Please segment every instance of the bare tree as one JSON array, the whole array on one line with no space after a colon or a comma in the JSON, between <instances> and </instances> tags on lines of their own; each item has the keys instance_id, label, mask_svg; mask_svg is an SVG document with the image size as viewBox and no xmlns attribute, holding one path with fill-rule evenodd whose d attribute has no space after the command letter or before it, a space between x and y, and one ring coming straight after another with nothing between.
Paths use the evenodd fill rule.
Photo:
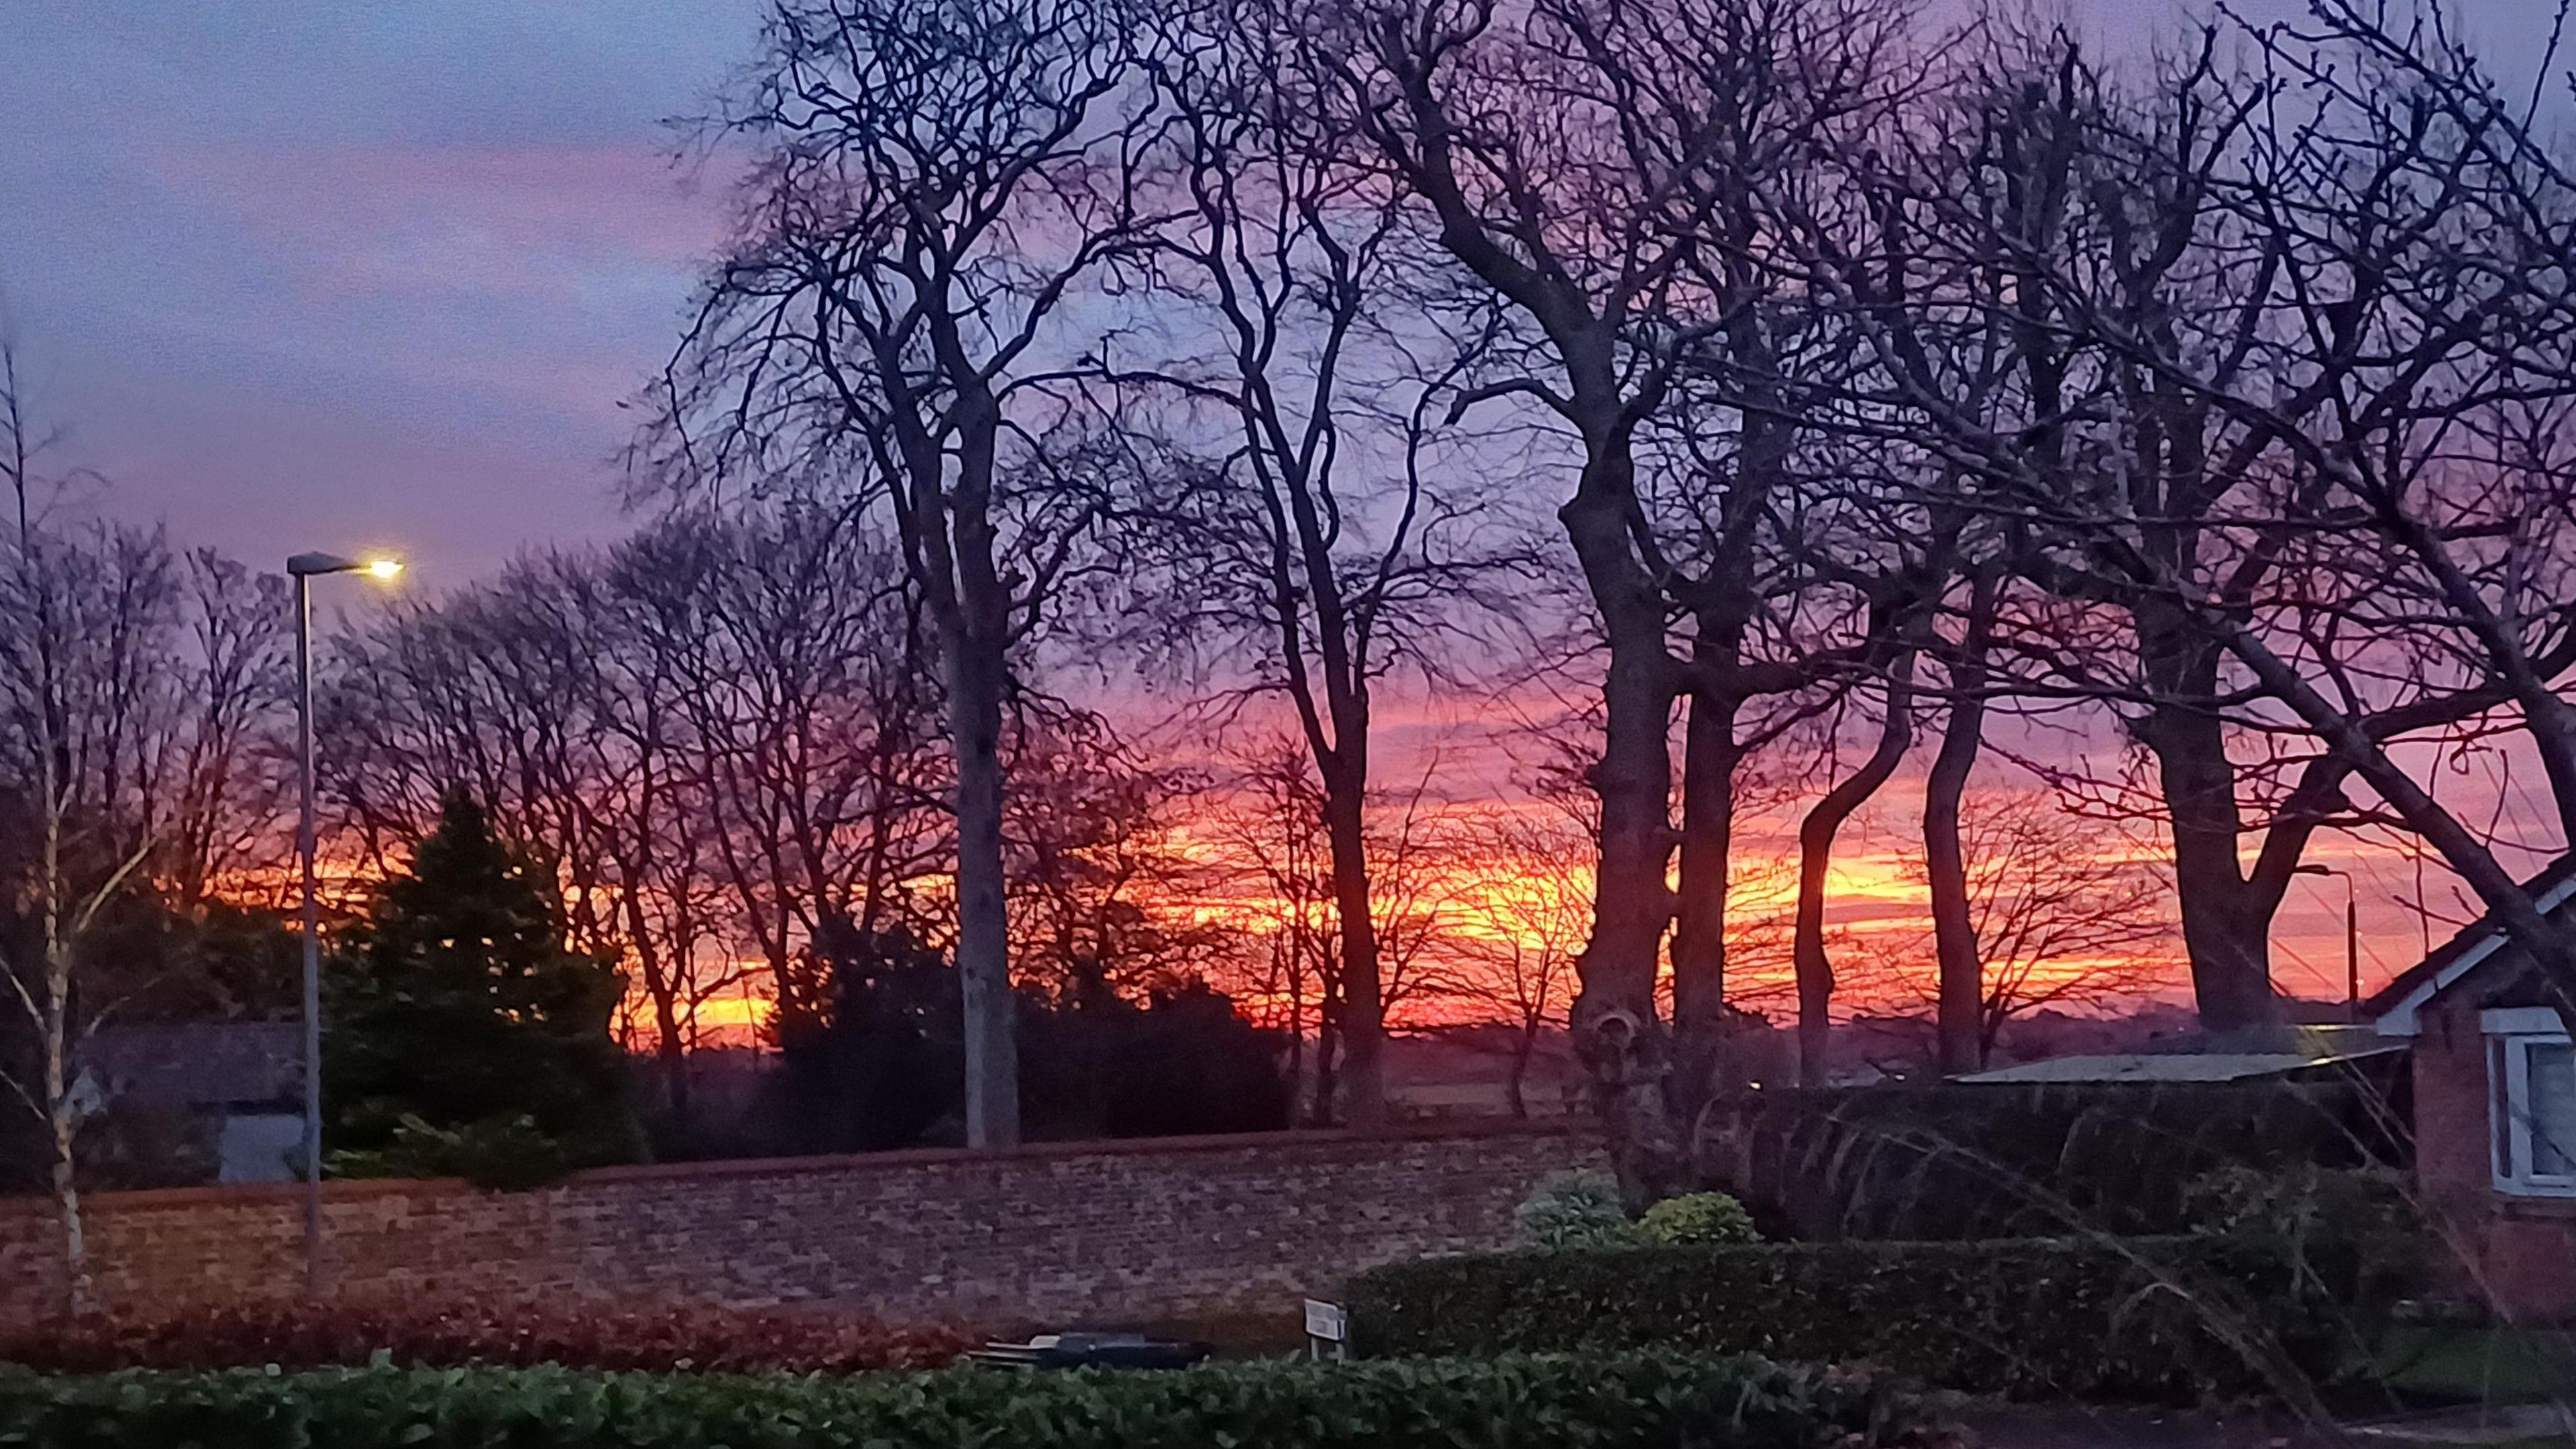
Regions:
<instances>
[{"instance_id":1,"label":"bare tree","mask_svg":"<svg viewBox=\"0 0 2576 1449\"><path fill-rule=\"evenodd\" d=\"M760 58L719 123L762 153L742 196L743 231L714 275L662 393L662 429L645 445L657 483L714 492L776 486L783 477L872 486L888 507L942 663L955 769L959 971L967 1005L968 1139L981 1147L1018 1138L1003 852L1003 716L1014 648L1030 637L1102 501L1079 486L1092 470L1049 468L1055 438L1080 406L1054 387L1087 349L1065 304L1076 284L1140 242L1139 175L1163 120L1135 60L1144 17L1113 0L777 0L769 9Z\"/></svg>"},{"instance_id":2,"label":"bare tree","mask_svg":"<svg viewBox=\"0 0 2576 1449\"><path fill-rule=\"evenodd\" d=\"M1771 7L1722 0L1653 8L1545 0L1507 12L1480 0L1316 6L1305 23L1323 105L1351 115L1391 177L1417 198L1429 233L1511 319L1511 336L1468 401L1506 396L1531 399L1569 432L1577 460L1559 517L1585 577L1607 649L1603 748L1591 781L1602 799L1594 916L1574 1025L1633 1191L1652 1192L1680 1160L1680 1136L1667 1095L1667 1042L1655 996L1663 936L1672 919L1669 716L1688 675L1667 641L1673 571L1639 490L1637 437L1746 296L1710 284L1729 275L1712 218L1727 196L1778 170L1883 97L1872 56L1882 30L1857 7L1820 4Z\"/></svg>"},{"instance_id":3,"label":"bare tree","mask_svg":"<svg viewBox=\"0 0 2576 1449\"><path fill-rule=\"evenodd\" d=\"M1174 68L1177 213L1157 235L1167 289L1151 295L1184 358L1119 369L1182 399L1225 443L1212 461L1162 469L1162 483L1129 520L1168 550L1157 579L1161 618L1213 631L1262 663L1252 689L1288 699L1318 777L1338 932L1339 1033L1347 1055L1342 1085L1352 1125L1373 1128L1386 1114L1380 1058L1387 1001L1370 857L1371 713L1375 685L1398 664L1432 668L1434 635L1461 623L1485 579L1520 562L1521 550L1482 543L1462 477L1430 487L1421 460L1427 412L1466 360L1440 361L1439 320L1421 314L1402 282L1400 199L1346 164L1355 138L1346 120L1315 112L1275 80L1296 54L1274 13L1257 7L1227 15L1208 46ZM1207 349L1204 327L1224 343Z\"/></svg>"},{"instance_id":4,"label":"bare tree","mask_svg":"<svg viewBox=\"0 0 2576 1449\"><path fill-rule=\"evenodd\" d=\"M160 656L175 616L170 560L155 538L102 527L75 532L48 527L58 481L43 471L53 435L38 432L15 344L0 337L0 473L10 489L14 528L0 559L0 611L19 624L0 634L0 746L16 784L0 800L5 805L11 916L0 928L9 993L35 1040L33 1072L0 1071L0 1079L42 1126L62 1243L63 1307L73 1314L93 1307L94 1290L76 1170L77 1136L100 1102L97 1084L79 1070L87 1038L117 1002L97 981L87 948L103 913L146 871L156 843L137 810L141 772L155 756L169 706Z\"/></svg>"},{"instance_id":5,"label":"bare tree","mask_svg":"<svg viewBox=\"0 0 2576 1449\"><path fill-rule=\"evenodd\" d=\"M2464 292L2426 306L2395 280L2421 274L2425 212L2391 226L2361 221L2363 212L2438 184L2402 139L2405 122L2346 134L2301 112L2324 92L2293 92L2277 76L2228 74L2215 30L2139 99L2090 64L2070 40L1999 39L1956 78L1948 109L1851 157L1852 189L1873 196L1866 225L1808 214L1781 229L1817 284L1838 296L1876 361L1849 420L1946 460L1958 500L2018 534L2005 567L2058 601L2058 635L2010 640L2018 693L2106 702L2146 759L2156 811L2170 830L2178 900L2203 1021L2221 1031L2274 1021L2267 928L2315 831L2365 820L2345 794L2356 763L2284 714L2247 707L2265 689L2207 617L2253 622L2276 591L2297 591L2289 516L2317 504L2322 475L2300 455L2349 423L2380 439L2404 435L2423 414L2423 385L2492 341L2456 330L2487 303ZM2355 700L2354 724L2379 742L2459 721L2459 702ZM2314 57L2358 58L2325 4L2319 36L2271 39ZM2069 786L2113 798L2119 786L2086 760L2059 773Z\"/></svg>"},{"instance_id":6,"label":"bare tree","mask_svg":"<svg viewBox=\"0 0 2576 1449\"><path fill-rule=\"evenodd\" d=\"M1880 706L1879 725L1871 751L1827 790L1802 817L1798 834L1800 862L1793 951L1798 1001L1799 1076L1803 1085L1823 1085L1828 1078L1831 1001L1837 984L1828 955L1825 920L1827 880L1835 840L1844 823L1889 780L1912 744L1914 652L1907 648L1895 655Z\"/></svg>"},{"instance_id":7,"label":"bare tree","mask_svg":"<svg viewBox=\"0 0 2576 1449\"><path fill-rule=\"evenodd\" d=\"M605 553L550 553L521 561L488 585L408 606L336 640L322 715L333 742L324 786L374 860L392 861L412 845L444 791L461 784L554 869L579 944L623 959L635 973L670 1104L683 1107L699 1007L740 984L742 956L763 962L778 1001L798 1001L809 947L837 930L879 931L899 920L932 937L909 884L935 872L949 838L929 739L936 698L920 678L891 549L855 527L847 511L791 503L776 509L673 516Z\"/></svg>"},{"instance_id":8,"label":"bare tree","mask_svg":"<svg viewBox=\"0 0 2576 1449\"><path fill-rule=\"evenodd\" d=\"M2401 763L2409 743L2474 721L2523 733L2545 765L2562 834L2576 795L2557 684L2576 658L2563 613L2560 460L2548 439L2568 399L2576 193L2558 159L2527 129L2530 104L2504 95L2430 6L2402 33L2369 7L2318 0L2305 28L2238 31L2252 69L2227 74L2217 34L2168 76L2155 104L2126 104L2069 47L1982 86L1975 135L1991 181L1944 188L1919 214L1957 267L1900 307L1846 264L1827 267L1867 320L1897 392L1992 501L2047 523L2052 542L2029 571L2054 591L2123 613L2140 664L2126 719L2157 761L2172 822L2177 885L2205 1021L2218 1028L2268 1020L2274 1007L2262 937L2306 840L2326 825L2381 817L2422 835L2561 989L2576 978L2576 936L2545 920L2485 840ZM1945 316L1988 322L1999 312L2019 326L2028 425L2003 431L1957 411L1918 343ZM2250 870L2241 861L2243 771L2229 746L2288 747L2289 772ZM2000 270L2015 283L1999 300L1967 280Z\"/></svg>"},{"instance_id":9,"label":"bare tree","mask_svg":"<svg viewBox=\"0 0 2576 1449\"><path fill-rule=\"evenodd\" d=\"M1938 1068L1945 1076L1988 1066L2004 1028L2014 1019L2051 1007L2099 1008L2129 1001L2156 982L2173 930L2163 872L2110 825L2072 813L2047 792L1996 785L1971 796L1956 818L1969 949L1974 970L1968 1053L1955 1064L1947 1038L1959 983L1937 915L1930 932L1873 935L1877 971L1888 990L1932 1003L1938 1017ZM1936 864L1929 850L1905 862L1908 877L1929 887Z\"/></svg>"},{"instance_id":10,"label":"bare tree","mask_svg":"<svg viewBox=\"0 0 2576 1449\"><path fill-rule=\"evenodd\" d=\"M1452 834L1458 869L1481 883L1467 892L1460 920L1451 928L1460 956L1458 995L1498 1015L1513 1030L1513 1050L1506 1082L1507 1101L1515 1118L1530 1115L1525 1084L1535 1051L1545 1032L1566 1025L1575 987L1574 960L1589 929L1590 889L1585 866L1592 842L1577 823L1553 814L1495 811L1459 821Z\"/></svg>"},{"instance_id":11,"label":"bare tree","mask_svg":"<svg viewBox=\"0 0 2576 1449\"><path fill-rule=\"evenodd\" d=\"M288 743L280 730L289 715L288 598L282 577L253 574L237 562L200 548L186 554L180 566L183 624L190 637L169 659L186 713L168 772L170 782L152 793L168 799L166 824L155 831L166 843L152 870L179 909L192 910L217 893L238 894L261 869L280 864L291 837L285 825L291 782Z\"/></svg>"},{"instance_id":12,"label":"bare tree","mask_svg":"<svg viewBox=\"0 0 2576 1449\"><path fill-rule=\"evenodd\" d=\"M1259 948L1245 966L1237 997L1251 1003L1288 1037L1287 1077L1296 1084L1314 1083L1307 1121L1327 1126L1338 1091L1340 1024L1340 967L1334 903L1322 832L1323 812L1303 740L1281 736L1237 747L1201 826L1221 874L1213 892ZM1313 1037L1312 1066L1306 1057L1310 1029Z\"/></svg>"},{"instance_id":13,"label":"bare tree","mask_svg":"<svg viewBox=\"0 0 2576 1449\"><path fill-rule=\"evenodd\" d=\"M1973 570L1960 641L1942 653L1947 675L1945 719L1937 755L1926 777L1922 825L1923 858L1938 964L1936 1055L1938 1068L1945 1076L1967 1071L1983 1062L1992 1037L1983 1030L1983 975L1961 814L1965 793L1983 746L1998 579L1995 569Z\"/></svg>"}]
</instances>

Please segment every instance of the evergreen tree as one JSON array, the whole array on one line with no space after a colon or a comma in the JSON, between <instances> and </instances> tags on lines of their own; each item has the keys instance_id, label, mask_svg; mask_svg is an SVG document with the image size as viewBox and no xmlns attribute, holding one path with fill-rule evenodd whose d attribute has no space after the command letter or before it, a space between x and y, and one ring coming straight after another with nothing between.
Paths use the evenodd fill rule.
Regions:
<instances>
[{"instance_id":1,"label":"evergreen tree","mask_svg":"<svg viewBox=\"0 0 2576 1449\"><path fill-rule=\"evenodd\" d=\"M461 1175L490 1186L529 1186L581 1167L632 1159L638 1139L624 1101L625 1058L609 1033L624 981L612 964L566 948L561 905L544 874L496 836L482 808L462 793L449 794L437 829L421 843L410 870L384 882L352 958L335 964L325 1038L324 1075L330 1170L352 1176Z\"/></svg>"}]
</instances>

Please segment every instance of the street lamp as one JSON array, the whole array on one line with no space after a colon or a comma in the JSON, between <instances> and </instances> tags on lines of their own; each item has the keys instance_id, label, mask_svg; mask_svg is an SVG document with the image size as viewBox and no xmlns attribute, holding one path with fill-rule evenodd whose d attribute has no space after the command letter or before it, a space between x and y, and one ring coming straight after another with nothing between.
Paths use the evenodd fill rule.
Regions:
<instances>
[{"instance_id":1,"label":"street lamp","mask_svg":"<svg viewBox=\"0 0 2576 1449\"><path fill-rule=\"evenodd\" d=\"M2357 1024L2360 1020L2357 914L2357 901L2354 886L2354 878L2349 871L2319 864L2304 864L2293 868L2296 874L2340 877L2346 886L2347 1019Z\"/></svg>"},{"instance_id":2,"label":"street lamp","mask_svg":"<svg viewBox=\"0 0 2576 1449\"><path fill-rule=\"evenodd\" d=\"M288 557L285 570L293 581L298 685L297 739L300 795L298 845L301 885L303 1045L304 1073L305 1267L307 1296L318 1300L323 1288L321 1245L321 1092L319 967L311 649L310 580L315 575L362 572L383 581L400 574L403 564L389 557L360 561L309 551Z\"/></svg>"}]
</instances>

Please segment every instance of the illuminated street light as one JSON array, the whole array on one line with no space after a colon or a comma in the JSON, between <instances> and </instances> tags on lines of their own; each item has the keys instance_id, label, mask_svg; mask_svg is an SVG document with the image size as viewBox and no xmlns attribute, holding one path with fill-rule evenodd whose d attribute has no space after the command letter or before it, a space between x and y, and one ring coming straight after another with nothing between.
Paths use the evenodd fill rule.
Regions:
<instances>
[{"instance_id":1,"label":"illuminated street light","mask_svg":"<svg viewBox=\"0 0 2576 1449\"><path fill-rule=\"evenodd\" d=\"M361 572L380 580L390 580L403 570L401 561L384 556L362 562L325 553L307 552L288 557L285 569L293 581L298 682L298 752L300 799L298 845L301 876L302 912L304 1079L305 1263L307 1296L318 1300L324 1287L321 1248L321 1087L319 967L311 653L310 579L317 575Z\"/></svg>"},{"instance_id":2,"label":"illuminated street light","mask_svg":"<svg viewBox=\"0 0 2576 1449\"><path fill-rule=\"evenodd\" d=\"M2293 874L2340 877L2346 886L2346 906L2345 915L2346 953L2347 1019L2355 1024L2361 1020L2357 915L2357 899L2354 878L2348 870L2317 864L2303 864L2294 867Z\"/></svg>"}]
</instances>

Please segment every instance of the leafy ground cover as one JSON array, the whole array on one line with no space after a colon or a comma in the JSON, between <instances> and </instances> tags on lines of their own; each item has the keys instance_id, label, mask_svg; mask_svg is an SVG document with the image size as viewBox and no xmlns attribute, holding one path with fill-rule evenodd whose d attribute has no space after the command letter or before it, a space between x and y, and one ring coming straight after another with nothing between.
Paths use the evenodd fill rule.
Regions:
<instances>
[{"instance_id":1,"label":"leafy ground cover","mask_svg":"<svg viewBox=\"0 0 2576 1449\"><path fill-rule=\"evenodd\" d=\"M104 1314L0 1326L0 1362L71 1374L128 1369L202 1370L272 1366L300 1369L388 1364L429 1368L480 1365L707 1372L828 1371L928 1368L948 1363L975 1343L964 1332L942 1329L891 1329L838 1311L567 1299L515 1301L442 1296L244 1303L159 1314Z\"/></svg>"},{"instance_id":2,"label":"leafy ground cover","mask_svg":"<svg viewBox=\"0 0 2576 1449\"><path fill-rule=\"evenodd\" d=\"M1751 1359L1620 1355L1334 1364L1244 1363L1170 1372L1027 1374L966 1369L914 1374L780 1377L585 1372L561 1369L335 1370L293 1375L244 1369L195 1375L145 1372L79 1376L0 1372L0 1443L32 1449L218 1443L241 1448L484 1449L542 1444L558 1449L657 1449L717 1445L743 1449L865 1445L869 1449L952 1449L972 1443L1023 1449L1410 1449L1574 1445L1598 1449L1894 1449L1945 1443L1948 1434L1921 1401L1875 1380Z\"/></svg>"}]
</instances>

